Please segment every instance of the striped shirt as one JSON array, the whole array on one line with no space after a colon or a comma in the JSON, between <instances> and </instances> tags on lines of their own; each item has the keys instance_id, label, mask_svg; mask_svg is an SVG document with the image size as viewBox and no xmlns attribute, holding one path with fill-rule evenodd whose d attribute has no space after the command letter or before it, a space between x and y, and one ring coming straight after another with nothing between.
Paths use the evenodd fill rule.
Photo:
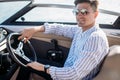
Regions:
<instances>
[{"instance_id":1,"label":"striped shirt","mask_svg":"<svg viewBox=\"0 0 120 80\"><path fill-rule=\"evenodd\" d=\"M96 25L87 30L83 32L82 31L81 27L79 27L76 25L72 25L54 24L50 24L46 23L44 24L45 28L45 33L60 35L71 38L72 40L71 48L70 49L69 54L65 62L64 67L59 67L51 66L49 69L50 74L53 80L83 80L81 79L88 80L88 79L90 80L88 76L87 75L98 65L108 52L109 47L108 44L107 38L105 33L97 26ZM84 78L87 76L87 79Z\"/></svg>"}]
</instances>

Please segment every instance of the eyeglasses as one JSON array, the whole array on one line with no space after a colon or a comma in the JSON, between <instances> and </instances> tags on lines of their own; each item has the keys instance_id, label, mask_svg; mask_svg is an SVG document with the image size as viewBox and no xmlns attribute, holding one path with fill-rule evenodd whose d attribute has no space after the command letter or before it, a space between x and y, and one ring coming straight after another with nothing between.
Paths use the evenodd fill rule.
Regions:
<instances>
[{"instance_id":1,"label":"eyeglasses","mask_svg":"<svg viewBox=\"0 0 120 80\"><path fill-rule=\"evenodd\" d=\"M89 13L87 9L79 9L81 10L77 9L74 9L73 12L74 15L78 15L80 13L85 16L86 15Z\"/></svg>"}]
</instances>

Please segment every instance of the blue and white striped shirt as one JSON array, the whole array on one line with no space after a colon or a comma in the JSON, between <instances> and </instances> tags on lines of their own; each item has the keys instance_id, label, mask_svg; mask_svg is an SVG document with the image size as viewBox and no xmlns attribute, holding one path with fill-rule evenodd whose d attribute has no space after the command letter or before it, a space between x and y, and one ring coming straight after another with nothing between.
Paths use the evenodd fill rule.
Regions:
<instances>
[{"instance_id":1,"label":"blue and white striped shirt","mask_svg":"<svg viewBox=\"0 0 120 80\"><path fill-rule=\"evenodd\" d=\"M94 26L91 28L83 32L82 33L82 29L76 25L71 25L55 24L50 24L46 23L44 24L45 28L45 33L60 35L67 37L72 38L72 42L68 57L65 62L64 67L60 67L51 66L49 69L50 74L53 79L54 80L81 80L85 77L98 65L108 52L109 47L108 44L107 38L105 34L98 26Z\"/></svg>"}]
</instances>

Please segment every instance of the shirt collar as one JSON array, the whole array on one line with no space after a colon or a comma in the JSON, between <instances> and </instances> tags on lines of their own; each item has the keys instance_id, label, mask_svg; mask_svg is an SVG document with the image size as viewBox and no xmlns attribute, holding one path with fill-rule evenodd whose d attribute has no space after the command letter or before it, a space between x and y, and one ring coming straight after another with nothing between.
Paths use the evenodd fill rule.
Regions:
<instances>
[{"instance_id":1,"label":"shirt collar","mask_svg":"<svg viewBox=\"0 0 120 80\"><path fill-rule=\"evenodd\" d=\"M97 24L94 25L94 26L83 32L83 34L88 34L98 29L99 29L99 25Z\"/></svg>"}]
</instances>

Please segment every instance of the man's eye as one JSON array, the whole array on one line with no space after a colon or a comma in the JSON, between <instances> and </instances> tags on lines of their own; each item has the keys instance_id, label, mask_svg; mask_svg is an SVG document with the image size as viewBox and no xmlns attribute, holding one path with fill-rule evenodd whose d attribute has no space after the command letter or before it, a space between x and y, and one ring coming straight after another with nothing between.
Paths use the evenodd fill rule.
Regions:
<instances>
[{"instance_id":1,"label":"man's eye","mask_svg":"<svg viewBox=\"0 0 120 80\"><path fill-rule=\"evenodd\" d=\"M84 15L86 14L86 16L88 12L86 11L80 13Z\"/></svg>"},{"instance_id":2,"label":"man's eye","mask_svg":"<svg viewBox=\"0 0 120 80\"><path fill-rule=\"evenodd\" d=\"M89 14L88 13L87 9L82 9L80 10L81 14L85 15Z\"/></svg>"}]
</instances>

